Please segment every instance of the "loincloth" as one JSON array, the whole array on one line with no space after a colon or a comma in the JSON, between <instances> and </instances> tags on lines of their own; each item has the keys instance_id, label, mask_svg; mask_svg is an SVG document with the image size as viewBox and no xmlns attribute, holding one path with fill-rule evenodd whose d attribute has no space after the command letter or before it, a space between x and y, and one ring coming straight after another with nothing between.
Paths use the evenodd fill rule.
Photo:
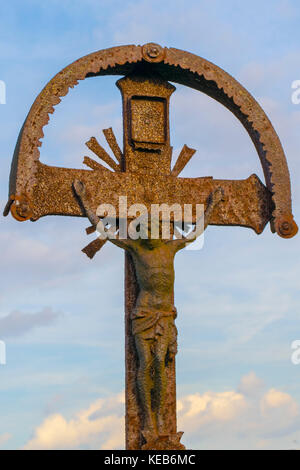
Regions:
<instances>
[{"instance_id":1,"label":"loincloth","mask_svg":"<svg viewBox=\"0 0 300 470\"><path fill-rule=\"evenodd\" d=\"M149 340L158 341L161 336L169 333L170 336L168 348L170 353L175 355L177 352L177 329L175 325L175 319L177 316L177 311L175 307L170 311L158 311L160 312L134 309L131 315L132 325L132 333L135 335L142 333L145 340Z\"/></svg>"}]
</instances>

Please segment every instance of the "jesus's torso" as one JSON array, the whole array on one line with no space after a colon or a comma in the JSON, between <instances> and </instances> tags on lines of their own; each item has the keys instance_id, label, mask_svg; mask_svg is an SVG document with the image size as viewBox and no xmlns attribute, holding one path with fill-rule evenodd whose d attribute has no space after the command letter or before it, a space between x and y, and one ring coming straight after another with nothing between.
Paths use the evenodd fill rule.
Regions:
<instances>
[{"instance_id":1,"label":"jesus's torso","mask_svg":"<svg viewBox=\"0 0 300 470\"><path fill-rule=\"evenodd\" d=\"M174 282L175 278L174 267L174 258L175 252L169 244L163 244L153 249L148 249L143 246L139 245L132 253L133 260L140 292L139 293L136 305L136 309L153 310L166 312L172 310L174 306Z\"/></svg>"}]
</instances>

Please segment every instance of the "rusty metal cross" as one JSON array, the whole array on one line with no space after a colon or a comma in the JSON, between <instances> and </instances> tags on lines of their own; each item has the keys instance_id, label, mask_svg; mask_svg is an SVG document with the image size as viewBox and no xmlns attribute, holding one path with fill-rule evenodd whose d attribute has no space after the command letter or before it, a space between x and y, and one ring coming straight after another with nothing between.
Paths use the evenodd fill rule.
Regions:
<instances>
[{"instance_id":1,"label":"rusty metal cross","mask_svg":"<svg viewBox=\"0 0 300 470\"><path fill-rule=\"evenodd\" d=\"M144 204L149 211L152 204L172 204L176 202L182 207L186 204L203 204L207 209L209 198L218 188L222 187L224 200L211 211L208 223L212 225L237 226L252 228L257 234L261 233L269 222L273 232L284 238L292 238L298 229L292 215L290 181L286 159L278 137L265 113L251 95L233 78L215 65L195 55L174 48L163 48L157 44L151 43L143 46L123 46L99 51L81 58L58 73L46 86L34 102L19 135L11 168L9 199L3 215L10 213L19 221L32 220L48 215L87 216L87 209L74 190L74 181L80 181L84 188L89 211L95 213L100 204L109 203L118 208L119 196L126 196L128 205L137 203ZM255 174L244 180L216 180L212 177L180 178L180 174L196 151L184 145L173 167L169 127L169 101L175 88L170 82L182 84L205 93L225 106L236 116L247 131L255 146L263 168L266 186ZM85 78L103 75L122 75L117 84L122 94L123 110L124 142L121 150L111 129L103 130L104 134L115 158L110 157L94 136L85 144L101 161L97 161L85 156L84 162L90 170L66 169L46 165L39 161L39 149L43 135L43 127L48 123L49 115L69 89ZM175 360L169 361L165 370L167 387L163 416L165 434L157 432L159 439L154 440L154 432L145 429L145 407L137 389L137 379L141 358L137 352L137 341L132 329L132 315L142 286L136 271L135 254L127 250L125 260L126 385L126 449L166 448L181 449L181 433L177 433L176 412ZM83 250L91 259L105 242L97 238ZM87 229L88 234L96 230L94 225Z\"/></svg>"}]
</instances>

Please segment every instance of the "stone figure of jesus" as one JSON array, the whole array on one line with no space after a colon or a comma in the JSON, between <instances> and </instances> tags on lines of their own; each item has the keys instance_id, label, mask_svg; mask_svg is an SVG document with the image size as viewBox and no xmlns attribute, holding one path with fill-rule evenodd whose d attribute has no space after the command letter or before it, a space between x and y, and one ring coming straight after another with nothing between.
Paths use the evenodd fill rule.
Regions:
<instances>
[{"instance_id":1,"label":"stone figure of jesus","mask_svg":"<svg viewBox=\"0 0 300 470\"><path fill-rule=\"evenodd\" d=\"M174 304L174 258L177 252L182 249L189 243L195 241L197 235L186 237L181 234L181 238L174 239L173 235L175 227L169 239L157 238L159 239L145 238L134 239L107 238L114 244L129 252L134 264L139 290L139 294L134 308L131 314L131 322L139 364L137 378L137 388L143 411L143 428L148 435L160 436L166 433L163 417L167 385L165 369L168 361L172 361L177 351L177 330L175 325L176 311ZM88 197L83 183L77 180L73 184L74 190L82 205L92 225L96 227L100 219L90 208ZM204 213L203 230L205 230L210 221L210 217L215 207L223 200L224 194L222 188L218 188L209 195L206 209ZM153 407L151 390L154 389L155 407Z\"/></svg>"}]
</instances>

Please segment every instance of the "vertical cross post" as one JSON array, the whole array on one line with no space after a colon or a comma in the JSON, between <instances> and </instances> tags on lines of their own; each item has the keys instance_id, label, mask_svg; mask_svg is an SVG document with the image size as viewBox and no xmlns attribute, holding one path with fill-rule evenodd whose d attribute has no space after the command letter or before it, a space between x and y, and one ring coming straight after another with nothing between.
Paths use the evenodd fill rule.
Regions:
<instances>
[{"instance_id":1,"label":"vertical cross post","mask_svg":"<svg viewBox=\"0 0 300 470\"><path fill-rule=\"evenodd\" d=\"M169 123L169 97L176 88L167 82L156 77L146 77L135 74L130 77L126 77L118 81L117 85L122 92L123 108L124 148L124 159L123 165L124 171L146 175L165 174L170 176L171 168L171 158L172 150L170 146ZM138 285L135 272L134 264L129 253L125 253L125 340L126 384L125 388L126 402L126 448L132 450L139 450L144 443L142 433L143 420L142 411L138 396L137 385L138 357L135 346L134 337L132 333L130 317L138 296ZM176 434L176 391L175 358L167 368L167 374L168 390L166 399L165 414L166 427L168 434ZM146 198L150 202L151 194L145 194Z\"/></svg>"},{"instance_id":2,"label":"vertical cross post","mask_svg":"<svg viewBox=\"0 0 300 470\"><path fill-rule=\"evenodd\" d=\"M139 450L143 444L141 431L142 427L142 412L140 407L136 385L137 381L138 359L131 328L130 314L136 303L138 292L138 286L136 278L134 265L129 253L125 253L125 364L126 368L125 377L125 391L126 413L125 421L126 445L126 450ZM177 429L176 406L176 377L175 358L170 364L166 371L167 373L168 391L166 399L165 414L164 419L167 424L166 428L169 434L176 434Z\"/></svg>"}]
</instances>

